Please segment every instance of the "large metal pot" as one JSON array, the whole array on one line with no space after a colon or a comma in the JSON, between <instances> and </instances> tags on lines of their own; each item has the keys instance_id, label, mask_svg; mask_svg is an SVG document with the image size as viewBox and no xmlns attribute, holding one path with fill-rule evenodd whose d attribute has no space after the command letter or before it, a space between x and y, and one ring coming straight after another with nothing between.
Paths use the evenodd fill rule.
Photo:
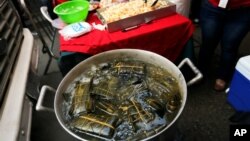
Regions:
<instances>
[{"instance_id":1,"label":"large metal pot","mask_svg":"<svg viewBox=\"0 0 250 141\"><path fill-rule=\"evenodd\" d=\"M87 134L79 134L72 131L66 126L66 120L64 116L63 115L63 110L62 110L64 98L62 94L63 94L69 85L71 83L81 74L84 72L88 71L91 67L93 65L97 65L101 63L109 62L115 59L122 58L132 58L160 66L164 68L170 72L178 81L179 88L182 99L181 107L180 108L176 116L164 129L157 133L149 137L145 138L145 140L149 140L154 138L157 137L165 132L174 124L181 114L185 105L187 96L187 85L183 75L177 66L167 59L155 53L143 50L133 49L119 49L117 50L113 50L101 53L93 56L83 61L73 68L63 79L57 89L56 92L54 103L54 110L57 118L61 126L70 134L78 139L83 140L93 140L93 136L91 136ZM48 110L52 110L42 106L41 105L43 97L43 96L46 90L42 88L40 97L36 108L39 109ZM199 78L201 77L199 73ZM52 88L48 87L46 87L50 89Z\"/></svg>"}]
</instances>

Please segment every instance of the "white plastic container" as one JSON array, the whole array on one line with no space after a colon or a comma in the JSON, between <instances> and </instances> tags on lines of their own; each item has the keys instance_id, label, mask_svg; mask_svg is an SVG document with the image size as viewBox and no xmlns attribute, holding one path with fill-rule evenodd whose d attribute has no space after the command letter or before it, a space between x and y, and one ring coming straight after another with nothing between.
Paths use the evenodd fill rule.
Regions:
<instances>
[{"instance_id":1,"label":"white plastic container","mask_svg":"<svg viewBox=\"0 0 250 141\"><path fill-rule=\"evenodd\" d=\"M236 111L250 112L250 55L238 59L240 60L237 63L233 78L231 82L228 98L228 101Z\"/></svg>"}]
</instances>

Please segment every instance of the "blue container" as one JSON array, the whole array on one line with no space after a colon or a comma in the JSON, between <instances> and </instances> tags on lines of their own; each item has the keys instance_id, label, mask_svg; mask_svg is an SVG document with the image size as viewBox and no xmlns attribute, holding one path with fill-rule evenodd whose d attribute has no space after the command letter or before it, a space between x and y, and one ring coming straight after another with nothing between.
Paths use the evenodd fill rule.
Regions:
<instances>
[{"instance_id":1,"label":"blue container","mask_svg":"<svg viewBox=\"0 0 250 141\"><path fill-rule=\"evenodd\" d=\"M237 111L248 112L250 112L250 54L249 56L241 57L237 63L235 72L232 80L230 85L229 94L227 98L232 107Z\"/></svg>"}]
</instances>

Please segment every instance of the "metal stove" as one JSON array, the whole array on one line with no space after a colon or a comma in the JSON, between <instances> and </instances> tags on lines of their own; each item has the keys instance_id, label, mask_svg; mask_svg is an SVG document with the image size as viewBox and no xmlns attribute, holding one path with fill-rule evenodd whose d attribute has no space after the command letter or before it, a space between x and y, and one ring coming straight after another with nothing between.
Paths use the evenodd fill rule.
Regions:
<instances>
[{"instance_id":1,"label":"metal stove","mask_svg":"<svg viewBox=\"0 0 250 141\"><path fill-rule=\"evenodd\" d=\"M8 0L0 0L0 53L1 51L0 58L0 140L3 141L29 140L30 129L31 125L32 105L31 103L25 95L26 83L30 66L31 57L33 46L34 39L31 33L28 29L22 27L21 21L16 10L15 9L13 4Z\"/></svg>"}]
</instances>

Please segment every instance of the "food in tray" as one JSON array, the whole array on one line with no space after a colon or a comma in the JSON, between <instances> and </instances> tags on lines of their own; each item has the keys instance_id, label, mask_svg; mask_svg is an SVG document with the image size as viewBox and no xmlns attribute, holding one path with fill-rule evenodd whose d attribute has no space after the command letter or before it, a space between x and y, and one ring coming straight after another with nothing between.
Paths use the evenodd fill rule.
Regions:
<instances>
[{"instance_id":1,"label":"food in tray","mask_svg":"<svg viewBox=\"0 0 250 141\"><path fill-rule=\"evenodd\" d=\"M99 1L95 1L93 0L89 2L89 11L93 11L99 8L100 6L100 2Z\"/></svg>"},{"instance_id":2,"label":"food in tray","mask_svg":"<svg viewBox=\"0 0 250 141\"><path fill-rule=\"evenodd\" d=\"M100 7L103 8L108 7L114 5L118 3L126 2L130 0L100 0Z\"/></svg>"},{"instance_id":3,"label":"food in tray","mask_svg":"<svg viewBox=\"0 0 250 141\"><path fill-rule=\"evenodd\" d=\"M169 2L165 0L158 0L158 1L153 7L152 4L157 0L147 0L147 2L144 1L146 0L130 0L130 1L122 3L119 3L108 7L104 10L100 12L101 16L103 17L106 22L106 23L110 23L122 19L130 17L144 13L148 12L165 7L169 5Z\"/></svg>"}]
</instances>

